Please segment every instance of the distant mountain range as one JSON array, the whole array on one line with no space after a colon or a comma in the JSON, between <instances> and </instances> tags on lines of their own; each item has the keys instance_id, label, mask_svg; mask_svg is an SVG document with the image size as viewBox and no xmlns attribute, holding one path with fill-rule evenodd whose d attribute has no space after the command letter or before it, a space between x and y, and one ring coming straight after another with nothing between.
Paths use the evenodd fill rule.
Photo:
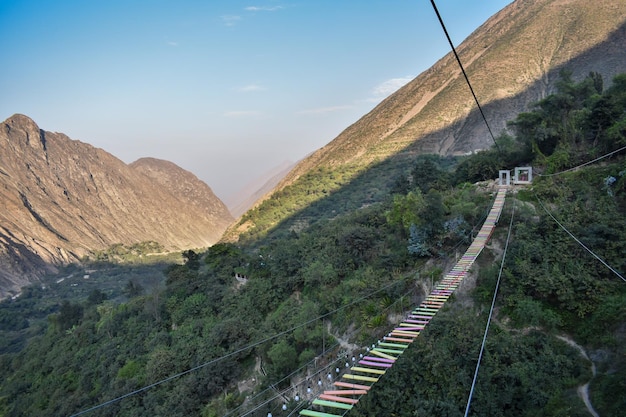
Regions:
<instances>
[{"instance_id":1,"label":"distant mountain range","mask_svg":"<svg viewBox=\"0 0 626 417\"><path fill-rule=\"evenodd\" d=\"M296 164L289 161L284 162L250 182L237 193L224 201L230 209L231 214L237 218L247 211L257 203L263 200L264 197L272 191Z\"/></svg>"},{"instance_id":2,"label":"distant mountain range","mask_svg":"<svg viewBox=\"0 0 626 417\"><path fill-rule=\"evenodd\" d=\"M206 247L217 241L227 227L234 219L226 207L213 193L209 186L190 173L170 162L149 158L143 158L129 165L102 150L60 134L41 130L34 121L26 116L17 114L0 124L0 298L4 298L57 266L78 260L95 250L101 250L118 243L131 244L146 241L156 241L168 250L177 250Z\"/></svg>"},{"instance_id":3,"label":"distant mountain range","mask_svg":"<svg viewBox=\"0 0 626 417\"><path fill-rule=\"evenodd\" d=\"M607 86L616 74L626 72L626 5L623 1L607 0L517 0L490 18L456 48L494 136L506 131L507 122L515 118L518 113L528 110L530 105L553 92L563 70L571 72L574 80L580 80L593 71L602 75ZM328 144L300 162L275 188L271 205L277 213L281 210L281 198L288 194L290 201L285 203L291 210L282 212L290 215L312 203L304 194L299 199L295 197L303 178L307 184L336 182L336 190L343 184L328 179L338 172L349 172L355 178L383 161L387 162L384 174L390 177L403 174L401 161L408 163L418 154L460 155L491 147L494 142L479 112L454 55L450 52L430 68L386 99ZM264 221L249 215L232 225L225 235L224 240L235 241L242 231L258 236L258 225L268 229L283 219L278 214L268 215L266 210L260 210L258 215L266 215ZM371 193L353 197L361 200L361 204L371 204ZM419 54L419 43L415 49L406 53ZM293 186L289 193L280 192L288 186ZM442 32L433 33L432 37L444 37ZM293 201L301 201L299 208L293 205Z\"/></svg>"}]
</instances>

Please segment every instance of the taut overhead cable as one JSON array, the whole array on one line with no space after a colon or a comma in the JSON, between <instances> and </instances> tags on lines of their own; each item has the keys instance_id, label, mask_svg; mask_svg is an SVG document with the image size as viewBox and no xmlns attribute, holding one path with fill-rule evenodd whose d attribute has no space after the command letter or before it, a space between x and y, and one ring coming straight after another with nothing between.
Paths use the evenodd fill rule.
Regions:
<instances>
[{"instance_id":1,"label":"taut overhead cable","mask_svg":"<svg viewBox=\"0 0 626 417\"><path fill-rule=\"evenodd\" d=\"M434 1L435 0L431 0L431 3L437 16L455 57L458 63L475 101L482 117L484 121L490 135L498 151L501 151L499 145L498 145L491 129L471 84L464 68L453 44L443 21Z\"/></svg>"}]
</instances>

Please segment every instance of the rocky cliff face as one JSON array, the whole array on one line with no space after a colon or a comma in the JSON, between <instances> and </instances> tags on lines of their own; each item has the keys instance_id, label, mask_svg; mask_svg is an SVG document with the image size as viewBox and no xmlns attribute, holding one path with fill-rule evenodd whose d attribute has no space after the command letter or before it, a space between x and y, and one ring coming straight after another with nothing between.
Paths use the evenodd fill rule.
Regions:
<instances>
[{"instance_id":1,"label":"rocky cliff face","mask_svg":"<svg viewBox=\"0 0 626 417\"><path fill-rule=\"evenodd\" d=\"M56 266L77 260L91 251L105 248L116 243L130 244L150 240L159 242L169 250L204 247L214 243L233 219L224 205L212 192L209 187L194 176L171 163L150 159L138 161L130 166L101 149L73 140L62 134L43 131L28 116L14 115L0 125L0 299Z\"/></svg>"},{"instance_id":2,"label":"rocky cliff face","mask_svg":"<svg viewBox=\"0 0 626 417\"><path fill-rule=\"evenodd\" d=\"M133 169L151 178L154 182L170 192L176 199L186 207L194 208L194 216L199 216L194 221L199 219L213 225L219 231L223 232L234 219L223 202L216 196L208 185L200 180L193 174L180 168L172 162L151 158L142 158L128 165ZM215 235L211 239L211 243L215 243Z\"/></svg>"}]
</instances>

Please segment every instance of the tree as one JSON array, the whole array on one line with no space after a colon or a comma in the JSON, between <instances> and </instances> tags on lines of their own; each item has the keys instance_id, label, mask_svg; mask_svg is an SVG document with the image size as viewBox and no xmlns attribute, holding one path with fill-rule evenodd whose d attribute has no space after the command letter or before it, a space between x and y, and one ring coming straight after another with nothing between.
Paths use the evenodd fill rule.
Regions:
<instances>
[{"instance_id":1,"label":"tree","mask_svg":"<svg viewBox=\"0 0 626 417\"><path fill-rule=\"evenodd\" d=\"M58 314L52 316L52 321L56 323L60 331L64 331L70 329L75 325L79 323L82 317L83 313L83 307L78 304L74 304L66 300L64 300L59 310Z\"/></svg>"},{"instance_id":2,"label":"tree","mask_svg":"<svg viewBox=\"0 0 626 417\"><path fill-rule=\"evenodd\" d=\"M597 73L590 73L581 83L574 83L570 72L563 70L557 83L557 91L534 104L531 112L521 113L509 124L515 131L518 137L528 150L532 150L535 155L550 156L556 151L559 144L563 149L566 145L578 147L585 138L585 127L592 123L596 135L607 126L607 119L612 119L611 106L603 99L598 100L603 87L602 77ZM595 110L588 108L596 101ZM590 112L594 116L589 118Z\"/></svg>"},{"instance_id":3,"label":"tree","mask_svg":"<svg viewBox=\"0 0 626 417\"><path fill-rule=\"evenodd\" d=\"M422 193L426 194L435 184L436 182L441 180L445 173L436 162L433 161L433 157L420 157L417 162L411 173L414 183L418 187Z\"/></svg>"},{"instance_id":4,"label":"tree","mask_svg":"<svg viewBox=\"0 0 626 417\"><path fill-rule=\"evenodd\" d=\"M94 289L89 295L87 301L88 304L92 305L96 305L100 304L107 299L107 295L100 290L98 289Z\"/></svg>"},{"instance_id":5,"label":"tree","mask_svg":"<svg viewBox=\"0 0 626 417\"><path fill-rule=\"evenodd\" d=\"M467 182L474 183L480 181L490 180L498 177L498 171L504 168L506 163L499 151L491 149L478 152L466 158L460 162L455 171L454 178L456 184Z\"/></svg>"},{"instance_id":6,"label":"tree","mask_svg":"<svg viewBox=\"0 0 626 417\"><path fill-rule=\"evenodd\" d=\"M419 213L421 223L429 232L430 236L434 236L442 232L443 228L444 220L446 209L443 203L442 194L435 190L430 190L425 197L425 205Z\"/></svg>"},{"instance_id":7,"label":"tree","mask_svg":"<svg viewBox=\"0 0 626 417\"><path fill-rule=\"evenodd\" d=\"M133 279L129 279L125 288L124 291L127 297L131 298L136 297L142 294L143 292L143 287L137 282Z\"/></svg>"},{"instance_id":8,"label":"tree","mask_svg":"<svg viewBox=\"0 0 626 417\"><path fill-rule=\"evenodd\" d=\"M293 346L284 339L283 339L272 346L268 352L268 358L270 361L271 366L268 372L271 380L276 380L287 375L297 368L298 362L298 355L294 346Z\"/></svg>"},{"instance_id":9,"label":"tree","mask_svg":"<svg viewBox=\"0 0 626 417\"><path fill-rule=\"evenodd\" d=\"M592 133L592 137L595 143L600 143L606 151L611 150L617 147L616 145L626 145L626 74L620 74L613 79L613 85L596 101L591 109L587 122L587 126Z\"/></svg>"},{"instance_id":10,"label":"tree","mask_svg":"<svg viewBox=\"0 0 626 417\"><path fill-rule=\"evenodd\" d=\"M412 224L420 224L419 214L425 206L424 198L420 190L417 189L404 196L400 195L394 195L391 209L386 212L386 217L388 222L393 225L399 225L403 226L405 230L408 230Z\"/></svg>"},{"instance_id":11,"label":"tree","mask_svg":"<svg viewBox=\"0 0 626 417\"><path fill-rule=\"evenodd\" d=\"M180 295L180 297L184 297L194 292L198 287L199 283L198 276L198 272L190 269L185 265L172 265L166 269L166 273L167 277L166 282L168 293Z\"/></svg>"},{"instance_id":12,"label":"tree","mask_svg":"<svg viewBox=\"0 0 626 417\"><path fill-rule=\"evenodd\" d=\"M182 255L185 260L185 265L191 270L195 270L196 272L199 268L200 264L199 259L200 261L200 258L198 254L192 250L187 250L182 252Z\"/></svg>"}]
</instances>

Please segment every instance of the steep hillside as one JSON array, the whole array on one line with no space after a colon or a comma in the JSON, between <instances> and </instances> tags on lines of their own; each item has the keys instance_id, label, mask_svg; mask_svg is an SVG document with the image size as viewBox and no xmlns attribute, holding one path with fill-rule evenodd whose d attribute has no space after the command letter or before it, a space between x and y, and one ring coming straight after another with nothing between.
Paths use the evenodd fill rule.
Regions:
<instances>
[{"instance_id":1,"label":"steep hillside","mask_svg":"<svg viewBox=\"0 0 626 417\"><path fill-rule=\"evenodd\" d=\"M284 162L260 177L252 181L238 193L224 200L233 215L237 218L243 214L256 204L260 203L265 196L271 192L296 164L285 160Z\"/></svg>"},{"instance_id":2,"label":"steep hillside","mask_svg":"<svg viewBox=\"0 0 626 417\"><path fill-rule=\"evenodd\" d=\"M173 165L151 161L140 161L130 166L101 149L73 140L62 134L43 131L28 116L14 115L0 125L0 202L0 298L30 282L46 270L54 270L55 266L78 260L93 250L99 250L116 243L133 243L150 240L158 242L168 249L178 249L208 246L217 240L232 218L223 204L214 196L209 187L203 184L189 173Z\"/></svg>"},{"instance_id":3,"label":"steep hillside","mask_svg":"<svg viewBox=\"0 0 626 417\"><path fill-rule=\"evenodd\" d=\"M460 44L457 49L478 99L485 108L487 119L497 135L515 115L553 90L560 70L566 68L572 71L575 79L581 79L591 71L599 72L608 80L626 69L626 57L623 53L623 46L626 39L626 6L612 0L602 0L591 3L584 0L555 1L549 0L517 0L492 17ZM289 183L301 173L321 164L330 166L349 163L362 164L392 155L406 149L423 153L460 154L494 146L483 122L479 117L471 93L451 52L429 69L388 98L361 119L341 133L337 138L309 158L290 174L284 183ZM443 36L442 32L432 36Z\"/></svg>"},{"instance_id":4,"label":"steep hillside","mask_svg":"<svg viewBox=\"0 0 626 417\"><path fill-rule=\"evenodd\" d=\"M626 39L626 5L612 0L590 2L583 0L552 1L546 0L518 0L497 13L458 46L457 50L495 136L505 129L507 121L536 101L554 90L559 73L564 69L572 71L574 80L580 80L591 71L599 72L608 83L615 74L626 71L626 55L622 52ZM328 194L376 163L395 159L384 168L383 178L393 176L392 170L403 170L402 162L420 153L458 155L493 146L493 142L481 118L454 56L450 53L349 127L331 142L298 164L277 187L272 206L283 207L281 190L297 183L295 188L304 189L303 182L331 184L330 188L316 197L306 196L291 199L301 202L289 214ZM283 217L274 215L270 221L253 214L244 218L226 234L230 240L244 232L275 224ZM344 172L342 181L329 181L329 176L337 176L338 172ZM293 196L295 189L290 189L288 193ZM417 44L414 53L420 53ZM432 37L445 35L433 33Z\"/></svg>"}]
</instances>

